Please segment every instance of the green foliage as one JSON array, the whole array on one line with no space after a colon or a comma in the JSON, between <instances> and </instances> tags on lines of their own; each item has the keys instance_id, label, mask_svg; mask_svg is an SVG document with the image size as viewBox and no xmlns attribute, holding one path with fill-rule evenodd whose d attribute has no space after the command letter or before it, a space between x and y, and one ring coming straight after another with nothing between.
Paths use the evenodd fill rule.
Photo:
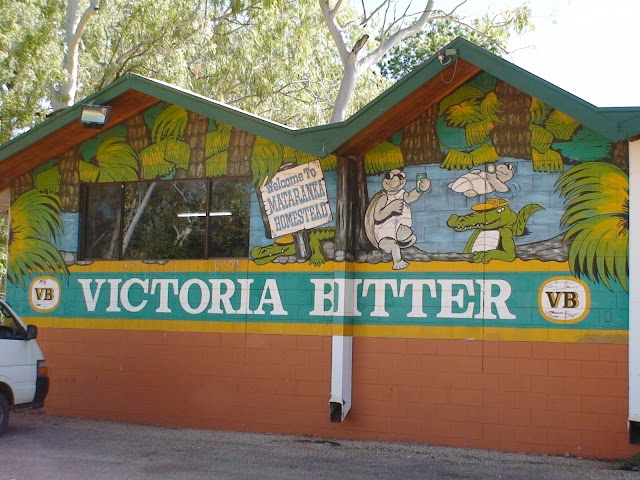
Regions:
<instances>
[{"instance_id":1,"label":"green foliage","mask_svg":"<svg viewBox=\"0 0 640 480\"><path fill-rule=\"evenodd\" d=\"M626 292L628 288L629 206L629 177L619 168L611 164L602 162L590 162L573 167L562 174L556 182L556 189L564 198L565 212L561 219L562 228L567 228L564 238L565 243L569 244L569 266L575 277L585 277L594 282L601 282L611 290L611 280L617 281Z\"/></svg>"},{"instance_id":2,"label":"green foliage","mask_svg":"<svg viewBox=\"0 0 640 480\"><path fill-rule=\"evenodd\" d=\"M367 175L376 174L396 168L400 168L404 166L404 161L401 150L398 146L386 141L382 142L365 154L364 158L365 164L365 172Z\"/></svg>"},{"instance_id":3,"label":"green foliage","mask_svg":"<svg viewBox=\"0 0 640 480\"><path fill-rule=\"evenodd\" d=\"M251 162L251 167L253 175L253 184L256 189L268 183L279 170L283 163L283 154L281 146L263 137L257 137L252 151Z\"/></svg>"},{"instance_id":4,"label":"green foliage","mask_svg":"<svg viewBox=\"0 0 640 480\"><path fill-rule=\"evenodd\" d=\"M450 170L465 169L470 169L473 165L473 157L471 154L459 151L455 149L451 148L447 153L441 165L441 168Z\"/></svg>"},{"instance_id":5,"label":"green foliage","mask_svg":"<svg viewBox=\"0 0 640 480\"><path fill-rule=\"evenodd\" d=\"M16 286L25 287L25 277L31 273L59 273L68 278L68 270L59 252L51 242L61 232L62 224L60 217L61 202L56 195L42 193L37 190L33 189L18 197L11 207L11 218L9 248L8 280Z\"/></svg>"},{"instance_id":6,"label":"green foliage","mask_svg":"<svg viewBox=\"0 0 640 480\"><path fill-rule=\"evenodd\" d=\"M186 169L188 166L190 152L190 148L185 142L176 140L172 138L167 138L151 145L140 152L140 162L142 169L144 179L151 179L165 177L179 168Z\"/></svg>"},{"instance_id":7,"label":"green foliage","mask_svg":"<svg viewBox=\"0 0 640 480\"><path fill-rule=\"evenodd\" d=\"M97 150L96 157L96 165L100 168L100 172L95 181L105 182L134 181L138 179L138 165L135 153L129 145L125 137L113 137L104 141Z\"/></svg>"},{"instance_id":8,"label":"green foliage","mask_svg":"<svg viewBox=\"0 0 640 480\"><path fill-rule=\"evenodd\" d=\"M553 144L553 148L560 151L564 156L573 161L580 162L599 160L605 160L609 157L613 143L603 137L592 130L583 127L576 133L571 142L559 142Z\"/></svg>"},{"instance_id":9,"label":"green foliage","mask_svg":"<svg viewBox=\"0 0 640 480\"><path fill-rule=\"evenodd\" d=\"M538 99L533 97L531 100L530 112L532 117L531 123L538 125L542 125L545 121L549 113L550 109L545 103Z\"/></svg>"},{"instance_id":10,"label":"green foliage","mask_svg":"<svg viewBox=\"0 0 640 480\"><path fill-rule=\"evenodd\" d=\"M167 105L159 114L154 121L151 134L153 142L158 143L165 139L169 139L178 140L183 138L188 119L186 109L176 105Z\"/></svg>"},{"instance_id":11,"label":"green foliage","mask_svg":"<svg viewBox=\"0 0 640 480\"><path fill-rule=\"evenodd\" d=\"M60 189L60 180L59 176L58 167L54 166L36 173L33 173L34 184L38 190L44 193L58 193Z\"/></svg>"},{"instance_id":12,"label":"green foliage","mask_svg":"<svg viewBox=\"0 0 640 480\"><path fill-rule=\"evenodd\" d=\"M64 78L61 66L63 55L60 27L64 18L65 2L61 0L0 0L0 88L0 144L4 143L17 134L44 120L47 112L47 105L42 100L48 96L50 87Z\"/></svg>"},{"instance_id":13,"label":"green foliage","mask_svg":"<svg viewBox=\"0 0 640 480\"><path fill-rule=\"evenodd\" d=\"M326 123L343 72L335 56L330 36L320 14L316 0L244 0L196 2L189 0L142 0L135 2L128 0L109 0L89 23L82 41L86 48L81 54L80 97L93 92L128 72L133 72L159 79L295 128ZM368 73L360 83L354 108L359 108L380 92L388 83Z\"/></svg>"},{"instance_id":14,"label":"green foliage","mask_svg":"<svg viewBox=\"0 0 640 480\"><path fill-rule=\"evenodd\" d=\"M422 32L405 40L395 47L379 65L382 74L388 78L399 79L455 38L461 36L482 47L496 54L506 53L506 47L511 34L520 34L532 28L530 8L525 4L512 9L507 9L497 14L489 13L481 17L466 22L462 17L456 16L452 19L443 18L430 22ZM435 12L436 16L444 12Z\"/></svg>"},{"instance_id":15,"label":"green foliage","mask_svg":"<svg viewBox=\"0 0 640 480\"><path fill-rule=\"evenodd\" d=\"M477 166L495 162L499 160L499 157L495 148L491 145L485 143L471 152L473 166Z\"/></svg>"},{"instance_id":16,"label":"green foliage","mask_svg":"<svg viewBox=\"0 0 640 480\"><path fill-rule=\"evenodd\" d=\"M557 152L551 149L548 149L543 153L538 152L534 147L532 150L532 156L533 170L539 172L559 172L563 170L563 161L561 155Z\"/></svg>"},{"instance_id":17,"label":"green foliage","mask_svg":"<svg viewBox=\"0 0 640 480\"><path fill-rule=\"evenodd\" d=\"M567 115L557 110L553 110L549 115L545 124L546 129L553 134L555 138L563 140L570 140L576 130L580 125L578 122Z\"/></svg>"}]
</instances>

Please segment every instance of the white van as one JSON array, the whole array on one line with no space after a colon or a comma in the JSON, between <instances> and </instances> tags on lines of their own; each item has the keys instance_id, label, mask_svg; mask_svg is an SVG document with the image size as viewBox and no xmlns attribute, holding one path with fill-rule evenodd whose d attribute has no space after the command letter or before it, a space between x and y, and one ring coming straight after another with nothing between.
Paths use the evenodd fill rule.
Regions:
<instances>
[{"instance_id":1,"label":"white van","mask_svg":"<svg viewBox=\"0 0 640 480\"><path fill-rule=\"evenodd\" d=\"M43 354L36 341L37 327L33 325L25 325L12 308L8 305L4 299L0 298L0 436L7 430L10 411L18 411L42 408L49 388L48 370Z\"/></svg>"}]
</instances>

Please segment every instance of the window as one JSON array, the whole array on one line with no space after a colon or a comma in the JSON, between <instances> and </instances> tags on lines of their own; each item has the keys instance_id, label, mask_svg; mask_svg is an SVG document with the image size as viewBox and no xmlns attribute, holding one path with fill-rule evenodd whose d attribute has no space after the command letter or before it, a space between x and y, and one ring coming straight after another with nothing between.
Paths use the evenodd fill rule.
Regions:
<instances>
[{"instance_id":1,"label":"window","mask_svg":"<svg viewBox=\"0 0 640 480\"><path fill-rule=\"evenodd\" d=\"M24 339L23 331L23 327L16 322L11 313L4 305L0 304L0 339L9 339L13 340Z\"/></svg>"},{"instance_id":2,"label":"window","mask_svg":"<svg viewBox=\"0 0 640 480\"><path fill-rule=\"evenodd\" d=\"M207 179L203 180L180 180L110 184L84 184L82 224L82 257L88 259L112 259L143 260L247 257L249 248L249 222L250 182L243 179Z\"/></svg>"}]
</instances>

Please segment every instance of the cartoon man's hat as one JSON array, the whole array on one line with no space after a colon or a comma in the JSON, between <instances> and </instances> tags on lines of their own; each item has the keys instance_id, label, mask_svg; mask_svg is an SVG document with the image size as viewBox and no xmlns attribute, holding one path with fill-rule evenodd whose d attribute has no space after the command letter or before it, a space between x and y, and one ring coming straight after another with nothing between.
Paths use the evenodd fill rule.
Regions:
<instances>
[{"instance_id":1,"label":"cartoon man's hat","mask_svg":"<svg viewBox=\"0 0 640 480\"><path fill-rule=\"evenodd\" d=\"M486 203L478 204L471 207L473 211L486 211L496 209L505 206L509 206L509 202L503 199L493 198L486 199Z\"/></svg>"}]
</instances>

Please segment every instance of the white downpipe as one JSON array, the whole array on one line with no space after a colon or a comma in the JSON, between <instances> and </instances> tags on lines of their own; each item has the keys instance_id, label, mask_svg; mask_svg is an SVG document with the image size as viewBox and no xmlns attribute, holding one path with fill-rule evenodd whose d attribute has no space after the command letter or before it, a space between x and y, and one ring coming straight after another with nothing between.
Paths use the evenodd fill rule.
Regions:
<instances>
[{"instance_id":1,"label":"white downpipe","mask_svg":"<svg viewBox=\"0 0 640 480\"><path fill-rule=\"evenodd\" d=\"M334 308L333 317L336 329L341 330L342 335L333 335L332 340L332 355L331 388L329 405L330 409L330 418L332 422L337 423L342 422L350 410L352 403L352 347L353 343L352 330L352 323L354 312L357 308L355 291L358 287L359 282L353 280L351 273L346 273L347 278L334 278Z\"/></svg>"},{"instance_id":2,"label":"white downpipe","mask_svg":"<svg viewBox=\"0 0 640 480\"><path fill-rule=\"evenodd\" d=\"M348 413L351 407L352 379L352 336L332 336L332 366L331 385L330 414L332 422L342 422Z\"/></svg>"},{"instance_id":3,"label":"white downpipe","mask_svg":"<svg viewBox=\"0 0 640 480\"><path fill-rule=\"evenodd\" d=\"M640 241L640 140L629 143L629 218L629 357L629 421L640 422L640 253L632 246L637 246Z\"/></svg>"}]
</instances>

